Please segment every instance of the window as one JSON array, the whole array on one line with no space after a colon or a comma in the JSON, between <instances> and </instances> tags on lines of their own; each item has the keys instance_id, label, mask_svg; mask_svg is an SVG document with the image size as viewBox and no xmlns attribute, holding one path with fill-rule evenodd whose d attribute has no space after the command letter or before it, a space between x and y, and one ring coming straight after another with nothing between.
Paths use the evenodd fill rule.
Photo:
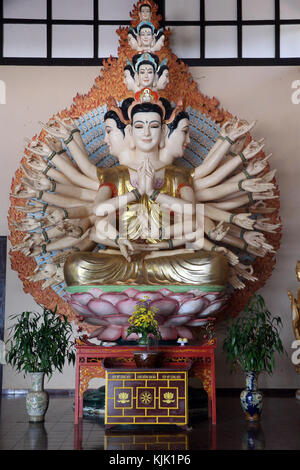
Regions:
<instances>
[{"instance_id":1,"label":"window","mask_svg":"<svg viewBox=\"0 0 300 470\"><path fill-rule=\"evenodd\" d=\"M162 26L172 28L171 45L173 52L190 65L241 65L245 64L258 65L300 65L300 0L156 0L163 19ZM58 0L1 0L0 5L0 64L75 65L98 65L109 55L117 56L118 37L115 31L121 26L130 25L129 13L137 0Z\"/></svg>"}]
</instances>

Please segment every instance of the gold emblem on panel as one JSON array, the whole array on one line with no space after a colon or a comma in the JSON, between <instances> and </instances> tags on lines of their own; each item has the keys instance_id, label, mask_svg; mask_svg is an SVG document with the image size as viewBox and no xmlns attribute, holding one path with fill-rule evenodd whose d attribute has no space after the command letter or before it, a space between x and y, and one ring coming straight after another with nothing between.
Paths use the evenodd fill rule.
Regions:
<instances>
[{"instance_id":1,"label":"gold emblem on panel","mask_svg":"<svg viewBox=\"0 0 300 470\"><path fill-rule=\"evenodd\" d=\"M165 392L163 396L165 398L161 401L163 401L163 403L170 404L175 402L175 399L172 398L174 398L174 394L170 392Z\"/></svg>"},{"instance_id":2,"label":"gold emblem on panel","mask_svg":"<svg viewBox=\"0 0 300 470\"><path fill-rule=\"evenodd\" d=\"M140 395L140 399L141 403L146 404L147 404L151 403L152 399L153 398L151 393L146 391L144 392Z\"/></svg>"},{"instance_id":3,"label":"gold emblem on panel","mask_svg":"<svg viewBox=\"0 0 300 470\"><path fill-rule=\"evenodd\" d=\"M122 393L119 393L118 397L117 402L118 403L124 404L129 403L130 400L127 398L129 398L129 394L124 392L120 392Z\"/></svg>"}]
</instances>

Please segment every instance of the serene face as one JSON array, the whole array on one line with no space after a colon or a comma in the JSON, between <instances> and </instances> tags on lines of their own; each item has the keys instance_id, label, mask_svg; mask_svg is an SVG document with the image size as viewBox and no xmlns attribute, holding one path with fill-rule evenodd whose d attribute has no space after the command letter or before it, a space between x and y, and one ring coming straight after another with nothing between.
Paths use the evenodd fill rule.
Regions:
<instances>
[{"instance_id":1,"label":"serene face","mask_svg":"<svg viewBox=\"0 0 300 470\"><path fill-rule=\"evenodd\" d=\"M139 16L141 21L150 21L151 17L151 8L148 6L142 6L140 10Z\"/></svg>"},{"instance_id":2,"label":"serene face","mask_svg":"<svg viewBox=\"0 0 300 470\"><path fill-rule=\"evenodd\" d=\"M140 37L141 43L143 47L150 47L152 40L153 37L152 30L151 28L142 28L140 32Z\"/></svg>"},{"instance_id":3,"label":"serene face","mask_svg":"<svg viewBox=\"0 0 300 470\"><path fill-rule=\"evenodd\" d=\"M158 80L157 84L157 88L161 90L165 88L169 82L169 72L166 68Z\"/></svg>"},{"instance_id":4,"label":"serene face","mask_svg":"<svg viewBox=\"0 0 300 470\"><path fill-rule=\"evenodd\" d=\"M126 144L122 131L118 128L116 123L114 119L108 118L105 122L105 137L104 142L108 145L109 151L112 156L119 157L122 151L124 151Z\"/></svg>"},{"instance_id":5,"label":"serene face","mask_svg":"<svg viewBox=\"0 0 300 470\"><path fill-rule=\"evenodd\" d=\"M135 87L135 84L134 79L131 75L131 74L129 70L125 70L124 73L124 83L126 86L128 90L130 90L134 91Z\"/></svg>"},{"instance_id":6,"label":"serene face","mask_svg":"<svg viewBox=\"0 0 300 470\"><path fill-rule=\"evenodd\" d=\"M154 79L155 77L154 70L152 66L148 64L142 64L139 68L138 73L138 77L139 85L144 88L153 86Z\"/></svg>"},{"instance_id":7,"label":"serene face","mask_svg":"<svg viewBox=\"0 0 300 470\"><path fill-rule=\"evenodd\" d=\"M178 157L183 156L185 148L187 147L190 142L189 131L189 120L186 118L180 120L176 129L172 133L166 140L166 149L169 155L174 158Z\"/></svg>"},{"instance_id":8,"label":"serene face","mask_svg":"<svg viewBox=\"0 0 300 470\"><path fill-rule=\"evenodd\" d=\"M137 149L143 152L150 152L158 149L159 144L161 139L162 131L161 118L159 114L155 112L139 112L134 115L132 125L132 129L131 133L134 144Z\"/></svg>"}]
</instances>

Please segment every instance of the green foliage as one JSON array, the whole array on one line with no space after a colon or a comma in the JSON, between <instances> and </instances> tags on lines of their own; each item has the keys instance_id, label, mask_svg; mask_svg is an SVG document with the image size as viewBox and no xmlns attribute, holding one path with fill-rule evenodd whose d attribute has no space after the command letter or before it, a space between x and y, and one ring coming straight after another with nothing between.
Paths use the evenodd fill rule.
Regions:
<instances>
[{"instance_id":1,"label":"green foliage","mask_svg":"<svg viewBox=\"0 0 300 470\"><path fill-rule=\"evenodd\" d=\"M230 323L227 320L226 333L226 337L223 344L223 350L226 354L228 361L232 363L231 371L235 370L239 364L243 371L266 372L271 375L275 367L275 360L274 358L275 352L283 353L283 347L278 328L282 326L281 317L272 317L271 313L267 310L263 297L261 295L255 294L250 301L249 305L245 307L241 315Z\"/></svg>"},{"instance_id":2,"label":"green foliage","mask_svg":"<svg viewBox=\"0 0 300 470\"><path fill-rule=\"evenodd\" d=\"M50 377L55 369L62 371L66 358L69 363L75 363L75 354L74 341L71 340L72 334L72 328L66 317L57 313L57 306L54 311L42 307L43 313L25 311L20 315L14 315L10 316L13 320L17 319L16 323L10 328L11 332L7 342L9 343L10 347L6 357L7 362L11 364L19 372L24 370L24 375L30 372L43 372Z\"/></svg>"}]
</instances>

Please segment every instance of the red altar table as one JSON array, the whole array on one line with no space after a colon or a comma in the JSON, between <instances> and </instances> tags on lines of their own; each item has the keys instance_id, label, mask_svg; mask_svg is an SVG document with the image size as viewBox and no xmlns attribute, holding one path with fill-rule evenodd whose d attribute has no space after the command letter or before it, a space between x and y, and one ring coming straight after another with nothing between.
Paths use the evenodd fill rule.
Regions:
<instances>
[{"instance_id":1,"label":"red altar table","mask_svg":"<svg viewBox=\"0 0 300 470\"><path fill-rule=\"evenodd\" d=\"M89 381L93 378L105 378L105 370L103 366L103 360L108 358L124 367L135 368L133 353L135 351L141 351L141 346L115 346L107 347L82 344L76 346L77 351L76 356L76 373L75 396L75 424L77 424L83 415L83 394L88 388ZM196 377L200 379L208 396L208 415L211 420L213 425L216 424L216 404L215 381L215 356L216 340L211 341L200 345L174 346L160 346L159 350L163 352L164 358L168 364L172 363L176 364L188 362L192 363L189 373L189 377Z\"/></svg>"}]
</instances>

